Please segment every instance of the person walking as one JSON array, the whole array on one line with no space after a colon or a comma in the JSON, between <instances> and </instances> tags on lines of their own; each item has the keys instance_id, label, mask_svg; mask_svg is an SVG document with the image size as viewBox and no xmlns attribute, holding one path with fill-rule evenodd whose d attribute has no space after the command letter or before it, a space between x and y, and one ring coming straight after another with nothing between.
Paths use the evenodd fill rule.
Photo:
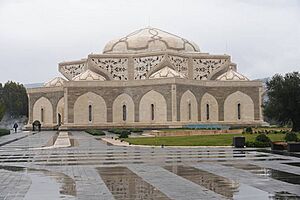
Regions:
<instances>
[{"instance_id":1,"label":"person walking","mask_svg":"<svg viewBox=\"0 0 300 200\"><path fill-rule=\"evenodd\" d=\"M16 122L13 126L13 127L15 131L16 134L17 132L18 124Z\"/></svg>"}]
</instances>

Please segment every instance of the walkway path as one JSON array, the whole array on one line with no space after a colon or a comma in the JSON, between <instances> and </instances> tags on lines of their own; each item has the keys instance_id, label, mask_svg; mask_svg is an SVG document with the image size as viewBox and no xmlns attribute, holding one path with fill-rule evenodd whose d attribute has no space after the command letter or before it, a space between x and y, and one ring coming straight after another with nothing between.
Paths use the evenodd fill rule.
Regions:
<instances>
[{"instance_id":1,"label":"walkway path","mask_svg":"<svg viewBox=\"0 0 300 200\"><path fill-rule=\"evenodd\" d=\"M295 199L300 198L300 179L297 179L300 174L300 167L293 163L300 163L300 158L283 156L260 152L250 149L216 148L201 147L195 148L180 148L170 147L160 148L117 146L109 145L105 142L83 132L77 132L73 131L68 134L63 132L58 135L56 146L64 146L76 141L77 145L66 148L36 149L46 146L57 134L51 131L38 133L4 146L0 147L0 199L20 199L34 197L44 197L38 187L39 182L47 182L52 196L57 196L63 199L120 199L124 200L135 199L219 199L267 199L276 196L276 198L282 195L294 196ZM240 169L244 165L252 167L254 169Z\"/></svg>"}]
</instances>

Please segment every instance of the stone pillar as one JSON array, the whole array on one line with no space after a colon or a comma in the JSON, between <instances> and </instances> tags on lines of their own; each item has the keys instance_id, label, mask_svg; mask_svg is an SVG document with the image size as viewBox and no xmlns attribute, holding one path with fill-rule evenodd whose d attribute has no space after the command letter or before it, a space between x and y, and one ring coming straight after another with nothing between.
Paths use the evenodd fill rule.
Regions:
<instances>
[{"instance_id":1,"label":"stone pillar","mask_svg":"<svg viewBox=\"0 0 300 200\"><path fill-rule=\"evenodd\" d=\"M28 98L28 124L30 124L34 121L32 121L33 119L32 120L33 116L33 110L32 112L33 106L31 106L31 101L30 96L31 95L27 94Z\"/></svg>"},{"instance_id":2,"label":"stone pillar","mask_svg":"<svg viewBox=\"0 0 300 200\"><path fill-rule=\"evenodd\" d=\"M263 121L263 111L262 107L263 103L263 97L264 89L261 87L259 87L259 120L262 121Z\"/></svg>"},{"instance_id":3,"label":"stone pillar","mask_svg":"<svg viewBox=\"0 0 300 200\"><path fill-rule=\"evenodd\" d=\"M188 79L193 80L193 59L194 58L190 57L188 59Z\"/></svg>"},{"instance_id":4,"label":"stone pillar","mask_svg":"<svg viewBox=\"0 0 300 200\"><path fill-rule=\"evenodd\" d=\"M69 122L68 120L69 116L68 109L68 88L64 88L64 123L68 123Z\"/></svg>"},{"instance_id":5,"label":"stone pillar","mask_svg":"<svg viewBox=\"0 0 300 200\"><path fill-rule=\"evenodd\" d=\"M134 62L133 57L128 57L128 64L127 68L128 72L128 80L134 80Z\"/></svg>"},{"instance_id":6,"label":"stone pillar","mask_svg":"<svg viewBox=\"0 0 300 200\"><path fill-rule=\"evenodd\" d=\"M177 120L177 100L176 96L177 98L176 91L176 85L172 85L171 89L171 93L172 97L171 96L172 100L172 121L176 122Z\"/></svg>"}]
</instances>

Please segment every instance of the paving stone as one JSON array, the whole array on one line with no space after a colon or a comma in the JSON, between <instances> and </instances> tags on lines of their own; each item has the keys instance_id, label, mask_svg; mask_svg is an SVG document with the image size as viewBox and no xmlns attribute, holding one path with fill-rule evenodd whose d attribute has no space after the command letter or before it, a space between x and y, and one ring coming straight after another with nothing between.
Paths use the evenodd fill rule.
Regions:
<instances>
[{"instance_id":1,"label":"paving stone","mask_svg":"<svg viewBox=\"0 0 300 200\"><path fill-rule=\"evenodd\" d=\"M76 144L68 148L44 149L39 148L50 144L56 135L56 131L44 131L27 137L27 133L14 134L0 138L0 143L16 139L22 136L26 137L7 144L0 147L0 199L22 199L28 195L28 191L38 199L47 199L47 195L45 196L37 186L36 178L51 183L53 187L52 194L65 199L114 199L111 188L99 174L99 168L123 167L136 174L138 178L149 184L171 199L225 199L222 195L177 174L164 169L165 166L189 166L206 171L219 176L225 177L229 180L238 183L240 192L233 199L247 199L247 197L257 199L259 195L255 197L250 195L259 193L261 197L269 194L274 195L278 192L285 191L300 196L300 189L298 184L293 184L270 178L265 178L245 170L223 165L239 163L259 166L296 174L300 175L300 167L283 164L293 162L300 163L299 158L259 152L252 149L214 148L202 147L184 148L164 147L131 147L111 146L82 131L71 131L69 137ZM127 177L119 177L122 182Z\"/></svg>"}]
</instances>

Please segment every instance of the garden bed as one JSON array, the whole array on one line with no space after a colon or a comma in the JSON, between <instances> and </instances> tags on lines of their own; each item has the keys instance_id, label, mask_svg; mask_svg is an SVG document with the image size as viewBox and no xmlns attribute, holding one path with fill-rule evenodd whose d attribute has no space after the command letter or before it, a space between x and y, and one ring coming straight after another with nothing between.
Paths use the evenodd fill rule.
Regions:
<instances>
[{"instance_id":1,"label":"garden bed","mask_svg":"<svg viewBox=\"0 0 300 200\"><path fill-rule=\"evenodd\" d=\"M168 146L232 146L232 138L235 136L244 136L246 139L246 141L254 142L256 137L259 135L257 134L221 134L217 135L204 135L186 136L182 136L160 137L144 137L128 138L124 139L131 144L142 145L150 145L159 146L163 145ZM268 136L271 140L272 141L284 141L285 134L268 134Z\"/></svg>"}]
</instances>

